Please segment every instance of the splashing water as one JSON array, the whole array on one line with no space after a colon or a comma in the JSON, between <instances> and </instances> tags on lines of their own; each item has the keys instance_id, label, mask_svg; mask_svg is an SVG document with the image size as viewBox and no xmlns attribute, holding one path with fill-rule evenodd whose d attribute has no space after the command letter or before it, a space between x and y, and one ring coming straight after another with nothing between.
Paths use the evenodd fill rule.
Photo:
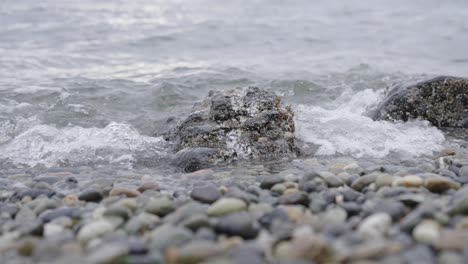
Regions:
<instances>
[{"instance_id":1,"label":"splashing water","mask_svg":"<svg viewBox=\"0 0 468 264\"><path fill-rule=\"evenodd\" d=\"M415 121L404 123L394 123L386 121L375 121L365 115L367 110L379 101L381 93L368 89L357 93L348 101L331 110L318 106L299 105L296 110L297 137L307 142L319 145L317 155L326 155L341 154L350 155L358 158L365 157L381 158L394 152L416 156L430 154L434 151L440 150L445 139L441 131L424 121Z\"/></svg>"},{"instance_id":2,"label":"splashing water","mask_svg":"<svg viewBox=\"0 0 468 264\"><path fill-rule=\"evenodd\" d=\"M68 127L60 129L46 125L37 125L15 137L12 141L0 147L0 158L13 160L17 163L21 163L33 166L37 164L42 164L46 166L51 166L72 164L75 165L84 164L82 165L103 163L132 164L138 155L150 155L156 159L163 155L164 143L163 139L141 135L137 130L128 124L116 123L111 123L103 128L98 128Z\"/></svg>"}]
</instances>

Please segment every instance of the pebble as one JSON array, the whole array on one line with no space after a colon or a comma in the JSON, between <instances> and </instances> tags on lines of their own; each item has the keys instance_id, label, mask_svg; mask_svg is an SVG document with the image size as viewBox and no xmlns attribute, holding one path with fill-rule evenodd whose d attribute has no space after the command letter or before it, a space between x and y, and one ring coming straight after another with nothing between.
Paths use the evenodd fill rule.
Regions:
<instances>
[{"instance_id":1,"label":"pebble","mask_svg":"<svg viewBox=\"0 0 468 264\"><path fill-rule=\"evenodd\" d=\"M372 173L372 174L365 175L360 177L353 181L353 182L351 185L351 187L357 191L360 191L365 187L371 184L372 183L374 183L377 177L377 174Z\"/></svg>"},{"instance_id":2,"label":"pebble","mask_svg":"<svg viewBox=\"0 0 468 264\"><path fill-rule=\"evenodd\" d=\"M146 204L144 209L146 212L154 214L162 217L172 212L175 208L173 203L172 200L165 196L161 196L163 197L153 198L149 199L149 200Z\"/></svg>"},{"instance_id":3,"label":"pebble","mask_svg":"<svg viewBox=\"0 0 468 264\"><path fill-rule=\"evenodd\" d=\"M177 226L174 226L170 224L165 224L153 230L149 235L150 240L149 245L150 249L160 250L160 251L164 252L167 248L172 247L176 247L184 245L192 240L193 234L189 229Z\"/></svg>"},{"instance_id":4,"label":"pebble","mask_svg":"<svg viewBox=\"0 0 468 264\"><path fill-rule=\"evenodd\" d=\"M278 198L278 204L287 205L298 204L303 205L307 207L309 206L310 200L307 194L308 193L297 191L295 191L295 192L283 195Z\"/></svg>"},{"instance_id":5,"label":"pebble","mask_svg":"<svg viewBox=\"0 0 468 264\"><path fill-rule=\"evenodd\" d=\"M245 239L252 239L256 237L259 231L258 225L247 212L239 212L237 213L230 214L219 219L215 226L216 232L232 236L239 236Z\"/></svg>"},{"instance_id":6,"label":"pebble","mask_svg":"<svg viewBox=\"0 0 468 264\"><path fill-rule=\"evenodd\" d=\"M338 187L343 185L344 184L342 180L334 174L330 172L326 172L326 171L324 172L320 172L319 174L321 178L326 182L329 187Z\"/></svg>"},{"instance_id":7,"label":"pebble","mask_svg":"<svg viewBox=\"0 0 468 264\"><path fill-rule=\"evenodd\" d=\"M103 198L102 194L99 192L95 190L89 190L85 191L80 194L79 193L78 199L84 201L89 202L93 202L97 203L101 201Z\"/></svg>"},{"instance_id":8,"label":"pebble","mask_svg":"<svg viewBox=\"0 0 468 264\"><path fill-rule=\"evenodd\" d=\"M283 177L277 176L264 176L259 178L260 183L260 187L263 189L271 189L274 185L279 184L284 182L284 181Z\"/></svg>"},{"instance_id":9,"label":"pebble","mask_svg":"<svg viewBox=\"0 0 468 264\"><path fill-rule=\"evenodd\" d=\"M413 233L413 238L417 241L425 243L429 243L429 244L434 242L437 241L440 235L440 230L441 228L439 223L433 220L428 219L420 222L413 230L412 235Z\"/></svg>"},{"instance_id":10,"label":"pebble","mask_svg":"<svg viewBox=\"0 0 468 264\"><path fill-rule=\"evenodd\" d=\"M458 190L460 188L460 184L449 179L449 178L437 176L427 178L424 182L424 187L428 189L429 191L437 193L441 193L446 191L452 189Z\"/></svg>"},{"instance_id":11,"label":"pebble","mask_svg":"<svg viewBox=\"0 0 468 264\"><path fill-rule=\"evenodd\" d=\"M243 200L235 198L221 198L221 199L214 203L207 209L207 213L209 216L216 217L222 216L237 212L246 210L247 209L247 205Z\"/></svg>"},{"instance_id":12,"label":"pebble","mask_svg":"<svg viewBox=\"0 0 468 264\"><path fill-rule=\"evenodd\" d=\"M77 235L77 239L82 243L86 243L95 238L103 236L110 233L115 230L116 227L120 225L124 221L120 218L106 218L89 223L83 226L80 230Z\"/></svg>"},{"instance_id":13,"label":"pebble","mask_svg":"<svg viewBox=\"0 0 468 264\"><path fill-rule=\"evenodd\" d=\"M206 241L195 241L178 248L172 248L168 251L167 256L168 262L170 263L187 264L200 263L210 258L220 255L224 250L220 245L212 242Z\"/></svg>"},{"instance_id":14,"label":"pebble","mask_svg":"<svg viewBox=\"0 0 468 264\"><path fill-rule=\"evenodd\" d=\"M160 190L160 186L156 183L152 182L143 182L137 189L138 192L143 193L146 191L151 190L158 191Z\"/></svg>"},{"instance_id":15,"label":"pebble","mask_svg":"<svg viewBox=\"0 0 468 264\"><path fill-rule=\"evenodd\" d=\"M160 222L160 218L157 216L149 213L143 212L133 217L125 224L125 229L128 233L133 234L141 232L152 229L157 224Z\"/></svg>"},{"instance_id":16,"label":"pebble","mask_svg":"<svg viewBox=\"0 0 468 264\"><path fill-rule=\"evenodd\" d=\"M392 185L394 181L394 177L391 175L384 173L378 175L375 182L377 190L378 189L382 188L380 187L388 186L392 186Z\"/></svg>"},{"instance_id":17,"label":"pebble","mask_svg":"<svg viewBox=\"0 0 468 264\"><path fill-rule=\"evenodd\" d=\"M109 196L119 196L136 197L140 195L140 194L141 193L136 190L133 190L128 188L115 186L115 187L112 188L109 193Z\"/></svg>"},{"instance_id":18,"label":"pebble","mask_svg":"<svg viewBox=\"0 0 468 264\"><path fill-rule=\"evenodd\" d=\"M110 243L107 243L95 249L91 252L87 258L88 263L105 264L123 263L125 256L129 253L128 245L122 242L114 242Z\"/></svg>"},{"instance_id":19,"label":"pebble","mask_svg":"<svg viewBox=\"0 0 468 264\"><path fill-rule=\"evenodd\" d=\"M221 198L221 193L218 188L217 188L213 185L206 185L206 186L194 188L190 194L190 197L193 199L201 202L210 204L215 202L216 201Z\"/></svg>"},{"instance_id":20,"label":"pebble","mask_svg":"<svg viewBox=\"0 0 468 264\"><path fill-rule=\"evenodd\" d=\"M418 188L422 186L423 186L424 182L422 178L418 176L414 175L408 175L410 176L406 176L399 178L395 178L393 182L392 186L396 187L397 186L405 187L410 188Z\"/></svg>"},{"instance_id":21,"label":"pebble","mask_svg":"<svg viewBox=\"0 0 468 264\"><path fill-rule=\"evenodd\" d=\"M358 228L358 232L368 238L373 239L378 239L384 236L390 227L392 221L390 216L386 213L376 213L364 219L361 223Z\"/></svg>"}]
</instances>

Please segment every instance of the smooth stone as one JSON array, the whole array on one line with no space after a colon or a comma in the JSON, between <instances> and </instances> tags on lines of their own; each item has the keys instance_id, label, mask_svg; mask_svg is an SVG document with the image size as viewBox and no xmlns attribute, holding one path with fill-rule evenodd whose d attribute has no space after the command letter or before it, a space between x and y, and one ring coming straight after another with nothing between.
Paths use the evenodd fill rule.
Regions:
<instances>
[{"instance_id":1,"label":"smooth stone","mask_svg":"<svg viewBox=\"0 0 468 264\"><path fill-rule=\"evenodd\" d=\"M414 175L410 175L399 178L395 178L393 182L392 186L396 187L398 186L410 188L418 188L422 186L423 186L424 182L422 178L418 176Z\"/></svg>"},{"instance_id":2,"label":"smooth stone","mask_svg":"<svg viewBox=\"0 0 468 264\"><path fill-rule=\"evenodd\" d=\"M256 237L259 231L258 225L256 223L252 218L247 212L239 212L237 213L230 214L219 219L214 228L216 232L232 236L239 236L245 239L252 239Z\"/></svg>"},{"instance_id":3,"label":"smooth stone","mask_svg":"<svg viewBox=\"0 0 468 264\"><path fill-rule=\"evenodd\" d=\"M427 178L424 182L424 187L428 189L429 191L437 193L441 193L446 191L452 189L458 190L460 188L460 184L451 180L448 178L446 178L438 176L432 176L434 177Z\"/></svg>"},{"instance_id":4,"label":"smooth stone","mask_svg":"<svg viewBox=\"0 0 468 264\"><path fill-rule=\"evenodd\" d=\"M126 207L119 204L115 204L111 206L104 211L103 216L108 216L112 217L115 216L120 217L125 220L125 221L129 219L131 215L131 211Z\"/></svg>"},{"instance_id":5,"label":"smooth stone","mask_svg":"<svg viewBox=\"0 0 468 264\"><path fill-rule=\"evenodd\" d=\"M376 179L375 184L376 184L376 188L379 189L382 187L387 186L392 186L392 185L394 181L394 177L391 175L383 173L384 174L379 174Z\"/></svg>"},{"instance_id":6,"label":"smooth stone","mask_svg":"<svg viewBox=\"0 0 468 264\"><path fill-rule=\"evenodd\" d=\"M18 201L24 199L25 197L29 197L34 200L40 196L51 197L56 194L56 192L51 190L45 189L28 189L24 190L21 190L14 193L13 194L11 198L12 198L12 201Z\"/></svg>"},{"instance_id":7,"label":"smooth stone","mask_svg":"<svg viewBox=\"0 0 468 264\"><path fill-rule=\"evenodd\" d=\"M137 189L138 192L143 193L146 191L151 190L159 191L160 190L160 186L156 183L152 182L143 182Z\"/></svg>"},{"instance_id":8,"label":"smooth stone","mask_svg":"<svg viewBox=\"0 0 468 264\"><path fill-rule=\"evenodd\" d=\"M194 188L190 194L190 197L193 199L201 202L210 204L215 202L216 201L221 198L221 193L218 188L217 188L213 185L210 184L202 187L198 187Z\"/></svg>"},{"instance_id":9,"label":"smooth stone","mask_svg":"<svg viewBox=\"0 0 468 264\"><path fill-rule=\"evenodd\" d=\"M120 218L104 218L106 219L101 219L84 225L79 231L77 235L77 239L82 243L86 243L95 238L101 237L114 231L116 227L120 225L124 221Z\"/></svg>"},{"instance_id":10,"label":"smooth stone","mask_svg":"<svg viewBox=\"0 0 468 264\"><path fill-rule=\"evenodd\" d=\"M357 191L360 191L365 187L376 181L377 175L378 174L373 173L371 174L365 175L360 177L354 181L353 182L351 185L351 187Z\"/></svg>"},{"instance_id":11,"label":"smooth stone","mask_svg":"<svg viewBox=\"0 0 468 264\"><path fill-rule=\"evenodd\" d=\"M440 250L451 250L460 251L465 249L466 245L468 245L468 231L458 230L445 230L440 233L438 240L433 243L434 247Z\"/></svg>"},{"instance_id":12,"label":"smooth stone","mask_svg":"<svg viewBox=\"0 0 468 264\"><path fill-rule=\"evenodd\" d=\"M139 196L141 193L136 190L134 190L123 187L114 186L110 191L109 194L109 196L120 196L135 197Z\"/></svg>"},{"instance_id":13,"label":"smooth stone","mask_svg":"<svg viewBox=\"0 0 468 264\"><path fill-rule=\"evenodd\" d=\"M458 176L459 175L461 177L468 177L468 165L464 165L466 166L462 166L459 170Z\"/></svg>"},{"instance_id":14,"label":"smooth stone","mask_svg":"<svg viewBox=\"0 0 468 264\"><path fill-rule=\"evenodd\" d=\"M163 252L169 247L176 247L184 245L192 240L193 234L189 229L181 227L170 225L172 224L165 224L153 230L149 235L150 240L149 245L150 249L159 250Z\"/></svg>"},{"instance_id":15,"label":"smooth stone","mask_svg":"<svg viewBox=\"0 0 468 264\"><path fill-rule=\"evenodd\" d=\"M58 208L53 210L47 211L40 215L39 218L45 223L49 222L57 218L62 217L68 217L73 219L77 219L81 218L81 210L77 208L61 207L63 208Z\"/></svg>"},{"instance_id":16,"label":"smooth stone","mask_svg":"<svg viewBox=\"0 0 468 264\"><path fill-rule=\"evenodd\" d=\"M303 205L307 207L309 206L310 200L306 192L294 192L289 194L285 194L283 195L278 198L278 204L287 205L291 205L298 204Z\"/></svg>"},{"instance_id":17,"label":"smooth stone","mask_svg":"<svg viewBox=\"0 0 468 264\"><path fill-rule=\"evenodd\" d=\"M338 187L343 185L344 183L341 179L334 174L330 172L325 171L323 172L319 172L320 177L322 178L329 187Z\"/></svg>"},{"instance_id":18,"label":"smooth stone","mask_svg":"<svg viewBox=\"0 0 468 264\"><path fill-rule=\"evenodd\" d=\"M212 242L206 241L194 241L196 242L191 242L179 248L172 248L168 251L167 256L168 262L170 263L187 264L191 264L203 262L205 260L212 258L221 254L224 250L220 245Z\"/></svg>"},{"instance_id":19,"label":"smooth stone","mask_svg":"<svg viewBox=\"0 0 468 264\"><path fill-rule=\"evenodd\" d=\"M420 245L420 244L414 246L407 250L403 253L403 259L407 262L405 263L418 264L432 264L436 263L435 256L433 252L429 246L425 245Z\"/></svg>"},{"instance_id":20,"label":"smooth stone","mask_svg":"<svg viewBox=\"0 0 468 264\"><path fill-rule=\"evenodd\" d=\"M133 234L143 232L149 230L150 230L160 222L160 218L157 216L149 213L143 212L133 217L125 224L125 229L128 233Z\"/></svg>"},{"instance_id":21,"label":"smooth stone","mask_svg":"<svg viewBox=\"0 0 468 264\"><path fill-rule=\"evenodd\" d=\"M98 247L91 252L87 258L88 263L104 264L108 264L121 263L125 260L125 256L128 256L129 250L127 243L117 242L113 242L109 244L104 244Z\"/></svg>"},{"instance_id":22,"label":"smooth stone","mask_svg":"<svg viewBox=\"0 0 468 264\"><path fill-rule=\"evenodd\" d=\"M217 217L226 215L237 212L246 210L247 209L247 205L243 200L235 198L221 198L221 199L212 204L207 210L207 214L212 217Z\"/></svg>"},{"instance_id":23,"label":"smooth stone","mask_svg":"<svg viewBox=\"0 0 468 264\"><path fill-rule=\"evenodd\" d=\"M263 176L259 178L260 184L260 188L265 189L270 189L275 185L281 183L282 183L285 181L283 177L277 176Z\"/></svg>"},{"instance_id":24,"label":"smooth stone","mask_svg":"<svg viewBox=\"0 0 468 264\"><path fill-rule=\"evenodd\" d=\"M370 200L366 201L363 207L364 211L370 214L382 212L390 215L394 221L398 220L406 214L406 207L401 202L389 199L380 199L376 200Z\"/></svg>"},{"instance_id":25,"label":"smooth stone","mask_svg":"<svg viewBox=\"0 0 468 264\"><path fill-rule=\"evenodd\" d=\"M434 242L438 239L440 235L440 231L441 227L439 223L433 220L427 219L428 220L424 220L417 225L413 230L412 235L413 233L413 238L417 241L425 243L430 243Z\"/></svg>"},{"instance_id":26,"label":"smooth stone","mask_svg":"<svg viewBox=\"0 0 468 264\"><path fill-rule=\"evenodd\" d=\"M251 193L245 191L235 186L231 186L233 187L229 187L227 191L224 194L225 197L241 199L242 200L248 204L251 203L258 203L258 197L255 195Z\"/></svg>"},{"instance_id":27,"label":"smooth stone","mask_svg":"<svg viewBox=\"0 0 468 264\"><path fill-rule=\"evenodd\" d=\"M453 215L468 215L468 194L467 192L464 196L457 200L456 200L452 206L452 207L449 212Z\"/></svg>"},{"instance_id":28,"label":"smooth stone","mask_svg":"<svg viewBox=\"0 0 468 264\"><path fill-rule=\"evenodd\" d=\"M195 214L199 214L201 212L206 212L208 207L207 205L194 201L188 201L187 203L179 207L173 212L165 217L165 221L168 222L175 224L179 224L183 221L189 218L193 215Z\"/></svg>"},{"instance_id":29,"label":"smooth stone","mask_svg":"<svg viewBox=\"0 0 468 264\"><path fill-rule=\"evenodd\" d=\"M57 224L48 223L44 225L43 236L45 237L49 237L53 236L58 235L64 231L65 230L63 226L58 224Z\"/></svg>"},{"instance_id":30,"label":"smooth stone","mask_svg":"<svg viewBox=\"0 0 468 264\"><path fill-rule=\"evenodd\" d=\"M182 222L181 225L193 231L195 231L199 229L200 228L210 226L210 222L208 217L204 214L196 214L191 216Z\"/></svg>"},{"instance_id":31,"label":"smooth stone","mask_svg":"<svg viewBox=\"0 0 468 264\"><path fill-rule=\"evenodd\" d=\"M320 263L328 263L325 261L329 261L332 256L332 250L331 246L327 240L322 237L311 232L307 230L303 230L300 228L295 230L295 233L291 242L291 245L287 253L286 259L291 260L305 260Z\"/></svg>"},{"instance_id":32,"label":"smooth stone","mask_svg":"<svg viewBox=\"0 0 468 264\"><path fill-rule=\"evenodd\" d=\"M444 251L440 253L439 254L437 262L439 264L464 264L466 263L464 259L463 255L460 254L452 251Z\"/></svg>"},{"instance_id":33,"label":"smooth stone","mask_svg":"<svg viewBox=\"0 0 468 264\"><path fill-rule=\"evenodd\" d=\"M88 202L92 202L99 203L103 198L102 194L99 192L95 190L87 190L78 195L78 199L84 201Z\"/></svg>"},{"instance_id":34,"label":"smooth stone","mask_svg":"<svg viewBox=\"0 0 468 264\"><path fill-rule=\"evenodd\" d=\"M285 185L281 183L277 183L279 184L275 184L272 188L271 186L271 192L274 194L278 195L282 195L286 190L287 189Z\"/></svg>"},{"instance_id":35,"label":"smooth stone","mask_svg":"<svg viewBox=\"0 0 468 264\"><path fill-rule=\"evenodd\" d=\"M43 198L45 199L38 199L33 202L35 202L37 201L36 205L33 210L36 215L38 215L45 211L49 209L54 209L58 207L58 205L57 201L47 198Z\"/></svg>"},{"instance_id":36,"label":"smooth stone","mask_svg":"<svg viewBox=\"0 0 468 264\"><path fill-rule=\"evenodd\" d=\"M331 207L323 214L321 215L321 219L322 223L328 225L341 224L345 223L346 220L348 216L347 212L342 208L338 207Z\"/></svg>"},{"instance_id":37,"label":"smooth stone","mask_svg":"<svg viewBox=\"0 0 468 264\"><path fill-rule=\"evenodd\" d=\"M151 252L151 253L143 255L130 255L125 258L124 263L127 264L166 264L166 262L163 256L158 252Z\"/></svg>"},{"instance_id":38,"label":"smooth stone","mask_svg":"<svg viewBox=\"0 0 468 264\"><path fill-rule=\"evenodd\" d=\"M273 206L269 204L265 203L259 203L257 204L250 204L248 208L249 213L256 219L258 219L262 217L264 215L272 211L273 210Z\"/></svg>"},{"instance_id":39,"label":"smooth stone","mask_svg":"<svg viewBox=\"0 0 468 264\"><path fill-rule=\"evenodd\" d=\"M358 232L368 238L373 239L377 239L383 237L390 227L392 222L390 215L386 213L378 213L371 215L364 219L360 224L358 228Z\"/></svg>"},{"instance_id":40,"label":"smooth stone","mask_svg":"<svg viewBox=\"0 0 468 264\"><path fill-rule=\"evenodd\" d=\"M161 196L163 197L154 198L150 199L146 204L144 210L149 213L151 213L157 215L161 217L166 215L172 212L175 208L175 207L172 200L165 196Z\"/></svg>"}]
</instances>

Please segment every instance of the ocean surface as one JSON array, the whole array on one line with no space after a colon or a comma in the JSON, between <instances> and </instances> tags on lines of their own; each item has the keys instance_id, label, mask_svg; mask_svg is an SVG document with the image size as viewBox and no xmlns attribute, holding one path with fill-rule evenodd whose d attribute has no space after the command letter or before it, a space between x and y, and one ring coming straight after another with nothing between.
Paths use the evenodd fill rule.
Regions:
<instances>
[{"instance_id":1,"label":"ocean surface","mask_svg":"<svg viewBox=\"0 0 468 264\"><path fill-rule=\"evenodd\" d=\"M413 160L414 165L443 149L466 143L466 137L453 137L425 122L394 123L370 120L369 113L383 97L385 90L397 85L412 83L438 75L468 76L468 0L400 0L390 1L376 0L320 1L241 0L237 1L89 0L72 1L56 0L1 0L0 5L0 177L14 173L32 175L56 171L72 171L83 182L104 179L131 179L147 174L159 178L171 186L179 186L188 179L169 166L170 155L166 142L156 135L163 130L168 117L182 118L189 113L192 105L206 96L209 91L248 86L258 86L276 92L296 111L297 137L320 146L315 157L319 160L348 159L378 164L383 162L402 163ZM231 180L246 173L227 168ZM301 161L295 160L285 166L292 171Z\"/></svg>"}]
</instances>

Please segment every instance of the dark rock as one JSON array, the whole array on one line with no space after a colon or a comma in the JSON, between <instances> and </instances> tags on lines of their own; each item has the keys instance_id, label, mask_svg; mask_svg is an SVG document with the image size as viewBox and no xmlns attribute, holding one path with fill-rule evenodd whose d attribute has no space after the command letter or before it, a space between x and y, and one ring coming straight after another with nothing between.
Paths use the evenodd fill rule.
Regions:
<instances>
[{"instance_id":1,"label":"dark rock","mask_svg":"<svg viewBox=\"0 0 468 264\"><path fill-rule=\"evenodd\" d=\"M234 213L226 216L219 219L218 223L216 223L215 228L216 232L232 236L239 236L245 239L252 239L256 237L259 231L258 225L256 223L252 218L247 212L237 212L239 213Z\"/></svg>"},{"instance_id":2,"label":"dark rock","mask_svg":"<svg viewBox=\"0 0 468 264\"><path fill-rule=\"evenodd\" d=\"M32 198L33 199L35 199L40 196L52 197L55 193L54 191L46 189L28 189L24 190L20 190L15 192L10 198L10 200L14 201L18 201L28 196Z\"/></svg>"},{"instance_id":3,"label":"dark rock","mask_svg":"<svg viewBox=\"0 0 468 264\"><path fill-rule=\"evenodd\" d=\"M254 87L244 89L234 89L221 92L210 92L207 98L193 107L192 114L180 123L168 139L174 142L176 151L183 150L176 155L174 164L187 171L193 171L207 166L212 163L240 160L270 160L282 157L297 157L298 149L295 143L293 113L289 107L280 108L280 98L270 92ZM190 149L200 149L195 151Z\"/></svg>"},{"instance_id":4,"label":"dark rock","mask_svg":"<svg viewBox=\"0 0 468 264\"><path fill-rule=\"evenodd\" d=\"M199 201L203 203L207 203L211 204L217 200L221 197L221 193L218 188L217 188L213 185L210 185L212 184L200 187L195 187L192 191L190 195L192 199Z\"/></svg>"},{"instance_id":5,"label":"dark rock","mask_svg":"<svg viewBox=\"0 0 468 264\"><path fill-rule=\"evenodd\" d=\"M292 193L283 195L278 198L278 203L281 204L285 205L298 204L303 205L307 207L309 206L310 200L307 194L303 192L298 192L300 191Z\"/></svg>"},{"instance_id":6,"label":"dark rock","mask_svg":"<svg viewBox=\"0 0 468 264\"><path fill-rule=\"evenodd\" d=\"M386 99L379 105L377 111L372 115L374 119L400 120L407 121L413 119L422 119L427 120L437 127L468 127L468 79L446 76L442 76L433 79L421 82L415 85L404 88L398 87L390 91Z\"/></svg>"},{"instance_id":7,"label":"dark rock","mask_svg":"<svg viewBox=\"0 0 468 264\"><path fill-rule=\"evenodd\" d=\"M65 216L74 219L79 219L81 216L81 210L77 208L57 208L59 209L55 209L47 211L40 215L39 218L40 219L45 223L49 222L59 217Z\"/></svg>"},{"instance_id":8,"label":"dark rock","mask_svg":"<svg viewBox=\"0 0 468 264\"><path fill-rule=\"evenodd\" d=\"M103 198L102 194L99 192L95 190L88 190L86 191L85 191L78 196L78 199L83 201L90 202L96 202L96 203L100 202Z\"/></svg>"},{"instance_id":9,"label":"dark rock","mask_svg":"<svg viewBox=\"0 0 468 264\"><path fill-rule=\"evenodd\" d=\"M403 257L406 262L406 263L417 264L431 264L436 263L435 257L434 253L429 246L425 245L416 245L403 253Z\"/></svg>"},{"instance_id":10,"label":"dark rock","mask_svg":"<svg viewBox=\"0 0 468 264\"><path fill-rule=\"evenodd\" d=\"M242 200L247 203L258 203L258 197L251 193L244 191L241 189L237 187L229 187L226 193L225 194L226 197L230 197L235 198Z\"/></svg>"},{"instance_id":11,"label":"dark rock","mask_svg":"<svg viewBox=\"0 0 468 264\"><path fill-rule=\"evenodd\" d=\"M265 214L258 220L260 224L264 227L268 229L270 229L275 221L279 222L283 222L290 223L291 221L287 213L287 212L280 208L275 208L270 212Z\"/></svg>"},{"instance_id":12,"label":"dark rock","mask_svg":"<svg viewBox=\"0 0 468 264\"><path fill-rule=\"evenodd\" d=\"M192 172L210 167L211 165L215 163L218 155L218 150L214 148L197 147L199 148L186 148L179 151L172 162L173 165L180 168L186 172Z\"/></svg>"},{"instance_id":13,"label":"dark rock","mask_svg":"<svg viewBox=\"0 0 468 264\"><path fill-rule=\"evenodd\" d=\"M284 182L284 180L282 177L278 176L263 176L259 178L260 182L260 187L263 189L270 189L276 184Z\"/></svg>"}]
</instances>

